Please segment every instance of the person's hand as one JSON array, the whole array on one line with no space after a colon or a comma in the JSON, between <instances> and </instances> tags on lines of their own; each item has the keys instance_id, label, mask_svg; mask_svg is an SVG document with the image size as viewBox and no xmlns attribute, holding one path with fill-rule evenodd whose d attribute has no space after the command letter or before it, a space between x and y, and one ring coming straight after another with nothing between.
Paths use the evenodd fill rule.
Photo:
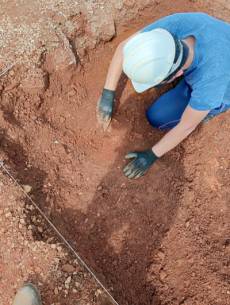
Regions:
<instances>
[{"instance_id":1,"label":"person's hand","mask_svg":"<svg viewBox=\"0 0 230 305\"><path fill-rule=\"evenodd\" d=\"M114 100L115 96L115 91L107 89L103 89L102 95L101 96L98 102L97 109L97 114L99 123L103 126L104 129L106 129L109 125L111 121L112 117Z\"/></svg>"},{"instance_id":2,"label":"person's hand","mask_svg":"<svg viewBox=\"0 0 230 305\"><path fill-rule=\"evenodd\" d=\"M132 152L128 153L125 157L127 159L135 159L128 163L123 170L124 175L128 178L131 179L136 179L144 175L151 166L158 158L153 152L152 149L151 149L141 152Z\"/></svg>"}]
</instances>

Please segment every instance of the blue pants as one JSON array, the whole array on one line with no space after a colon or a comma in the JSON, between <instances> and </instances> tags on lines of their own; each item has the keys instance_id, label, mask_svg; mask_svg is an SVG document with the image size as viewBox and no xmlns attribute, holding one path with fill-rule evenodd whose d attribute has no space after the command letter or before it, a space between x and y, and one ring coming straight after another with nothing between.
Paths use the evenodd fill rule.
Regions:
<instances>
[{"instance_id":1,"label":"blue pants","mask_svg":"<svg viewBox=\"0 0 230 305\"><path fill-rule=\"evenodd\" d=\"M183 78L176 87L170 90L161 96L147 109L146 114L147 118L149 122L153 127L158 128L162 130L172 128L177 125L181 118L183 113L189 102L191 94L191 90L184 80ZM205 120L209 119L229 109L230 105L223 105L218 108L211 110Z\"/></svg>"}]
</instances>

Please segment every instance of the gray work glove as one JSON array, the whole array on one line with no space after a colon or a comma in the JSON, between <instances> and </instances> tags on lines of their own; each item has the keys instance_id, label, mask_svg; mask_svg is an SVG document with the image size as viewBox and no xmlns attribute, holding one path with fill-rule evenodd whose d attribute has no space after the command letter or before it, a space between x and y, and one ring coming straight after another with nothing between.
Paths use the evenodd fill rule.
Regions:
<instances>
[{"instance_id":1,"label":"gray work glove","mask_svg":"<svg viewBox=\"0 0 230 305\"><path fill-rule=\"evenodd\" d=\"M158 158L153 152L151 148L142 152L131 152L127 154L125 158L128 159L135 159L127 164L123 170L124 175L128 178L131 179L136 179L144 175L152 165Z\"/></svg>"},{"instance_id":2,"label":"gray work glove","mask_svg":"<svg viewBox=\"0 0 230 305\"><path fill-rule=\"evenodd\" d=\"M115 91L107 89L104 88L101 96L98 102L97 110L98 120L100 125L101 123L105 130L109 125L111 121L112 117L114 101L115 97Z\"/></svg>"}]
</instances>

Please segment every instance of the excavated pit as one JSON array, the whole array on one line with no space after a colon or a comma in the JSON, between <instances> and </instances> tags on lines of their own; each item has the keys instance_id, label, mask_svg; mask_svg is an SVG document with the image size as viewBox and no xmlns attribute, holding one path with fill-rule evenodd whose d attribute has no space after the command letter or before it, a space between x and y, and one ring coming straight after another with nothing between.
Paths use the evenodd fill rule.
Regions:
<instances>
[{"instance_id":1,"label":"excavated pit","mask_svg":"<svg viewBox=\"0 0 230 305\"><path fill-rule=\"evenodd\" d=\"M165 15L179 11L206 11L226 19L226 7L206 1L158 1L139 13L138 18L117 29L117 37L110 42L98 45L97 49L89 52L80 65L79 59L60 48L49 54L43 54L38 70L30 71L29 77L20 82L20 69L16 67L0 81L0 98L1 154L20 182L32 186L32 197L50 217L54 223L72 243L121 305L183 304L188 305L229 305L229 198L229 133L230 129L229 112L222 115L200 128L184 143L157 162L148 175L136 181L129 181L123 176L124 156L130 150L138 150L151 147L163 134L151 128L145 118L145 108L163 92L155 90L141 95L134 93L130 84L123 77L119 85L117 97L117 108L110 128L105 133L96 122L96 104L104 83L108 66L117 44L141 27ZM66 68L64 63L71 58L78 63ZM68 42L63 37L63 49L69 47Z\"/></svg>"}]
</instances>

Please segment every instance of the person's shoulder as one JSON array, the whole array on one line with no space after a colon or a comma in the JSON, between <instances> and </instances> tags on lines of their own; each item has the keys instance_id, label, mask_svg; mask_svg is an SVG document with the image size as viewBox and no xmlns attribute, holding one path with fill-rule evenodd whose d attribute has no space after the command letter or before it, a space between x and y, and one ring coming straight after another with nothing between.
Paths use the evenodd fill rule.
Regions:
<instances>
[{"instance_id":1,"label":"person's shoulder","mask_svg":"<svg viewBox=\"0 0 230 305\"><path fill-rule=\"evenodd\" d=\"M211 16L205 13L201 12L178 12L180 13L176 13L166 16L165 16L158 20L162 22L162 23L171 24L182 24L188 26L195 23L196 24L209 22L207 21L212 19L212 17Z\"/></svg>"},{"instance_id":2,"label":"person's shoulder","mask_svg":"<svg viewBox=\"0 0 230 305\"><path fill-rule=\"evenodd\" d=\"M199 17L207 18L211 18L213 17L208 14L203 12L178 12L180 13L176 13L166 16L167 19L167 17L174 18L201 18Z\"/></svg>"}]
</instances>

